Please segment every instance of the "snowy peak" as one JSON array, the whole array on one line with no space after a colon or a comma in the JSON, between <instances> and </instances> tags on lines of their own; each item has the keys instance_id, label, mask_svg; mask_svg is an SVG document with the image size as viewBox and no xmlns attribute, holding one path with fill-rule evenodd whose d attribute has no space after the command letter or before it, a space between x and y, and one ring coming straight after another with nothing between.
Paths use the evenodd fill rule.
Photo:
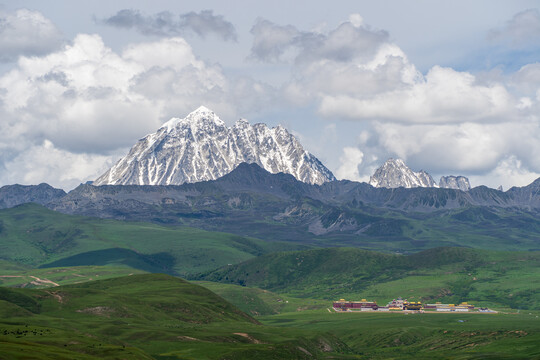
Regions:
<instances>
[{"instance_id":1,"label":"snowy peak","mask_svg":"<svg viewBox=\"0 0 540 360\"><path fill-rule=\"evenodd\" d=\"M187 182L196 182L216 179L230 172L242 162L255 163L271 173L287 173L304 182L312 184L321 184L335 179L332 173L316 158L304 149L295 137L282 127L269 128L264 124L251 125L247 120L241 119L230 129L213 111L205 107L200 107L182 119L174 118L168 121L154 133L146 136L134 145L126 156L93 183L96 185L177 185Z\"/></svg>"},{"instance_id":2,"label":"snowy peak","mask_svg":"<svg viewBox=\"0 0 540 360\"><path fill-rule=\"evenodd\" d=\"M410 188L419 187L437 187L432 177L426 172L422 170L419 172L415 172L405 165L402 159L394 159L390 158L379 168L376 171L370 179L369 184L375 187L395 188L400 187Z\"/></svg>"},{"instance_id":3,"label":"snowy peak","mask_svg":"<svg viewBox=\"0 0 540 360\"><path fill-rule=\"evenodd\" d=\"M471 187L468 178L461 176L442 176L438 186L434 181L431 175L423 170L415 172L406 165L403 160L389 158L382 166L376 170L375 174L371 176L369 184L375 187L395 188L400 187L410 188L419 187L435 187L455 189L465 191L471 190Z\"/></svg>"},{"instance_id":4,"label":"snowy peak","mask_svg":"<svg viewBox=\"0 0 540 360\"><path fill-rule=\"evenodd\" d=\"M206 107L201 105L202 106L200 106L190 114L199 113L210 113L214 114L214 112Z\"/></svg>"},{"instance_id":5,"label":"snowy peak","mask_svg":"<svg viewBox=\"0 0 540 360\"><path fill-rule=\"evenodd\" d=\"M234 126L236 128L240 128L244 129L251 126L249 122L245 119L240 119L238 120L237 120Z\"/></svg>"},{"instance_id":6,"label":"snowy peak","mask_svg":"<svg viewBox=\"0 0 540 360\"><path fill-rule=\"evenodd\" d=\"M176 129L181 129L190 128L193 133L197 133L200 129L204 131L218 127L224 127L225 123L211 110L203 106L202 106L189 114L184 119L177 118L173 118L165 123L158 131L165 128L168 133Z\"/></svg>"},{"instance_id":7,"label":"snowy peak","mask_svg":"<svg viewBox=\"0 0 540 360\"><path fill-rule=\"evenodd\" d=\"M469 191L471 188L468 178L467 178L463 176L456 176L450 175L452 176L442 176L439 182L439 187L441 188L445 188L458 189L464 191Z\"/></svg>"}]
</instances>

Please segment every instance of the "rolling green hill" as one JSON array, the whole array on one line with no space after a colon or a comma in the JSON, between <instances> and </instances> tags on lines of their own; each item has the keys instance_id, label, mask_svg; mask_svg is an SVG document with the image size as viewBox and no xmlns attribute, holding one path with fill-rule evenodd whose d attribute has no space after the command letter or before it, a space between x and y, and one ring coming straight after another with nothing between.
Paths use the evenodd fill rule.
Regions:
<instances>
[{"instance_id":1,"label":"rolling green hill","mask_svg":"<svg viewBox=\"0 0 540 360\"><path fill-rule=\"evenodd\" d=\"M330 311L320 302L310 309L287 311L278 314L258 316L256 320L205 288L168 275L145 274L44 289L17 289L0 287L0 357L10 359L190 359L401 359L534 359L540 357L540 324L538 320L539 311L524 311L520 313L477 314L414 314L406 316L396 313L338 313ZM270 301L276 294L247 291L245 287L207 284L237 294L243 293L248 297L258 293L262 301ZM304 305L313 302L305 298Z\"/></svg>"},{"instance_id":2,"label":"rolling green hill","mask_svg":"<svg viewBox=\"0 0 540 360\"><path fill-rule=\"evenodd\" d=\"M277 326L284 329L295 328L299 330L323 330L332 333L347 344L362 359L385 359L430 360L439 359L482 360L486 359L527 360L540 358L540 331L539 312L504 313L491 315L483 314L413 314L409 315L381 313L330 313L326 309L266 316L258 318L265 325Z\"/></svg>"},{"instance_id":3,"label":"rolling green hill","mask_svg":"<svg viewBox=\"0 0 540 360\"><path fill-rule=\"evenodd\" d=\"M383 303L399 296L413 300L458 302L473 301L488 306L500 306L527 309L540 309L540 252L501 252L461 248L443 248L431 249L407 256L386 254L351 248L332 248L268 254L236 265L226 267L200 275L198 279L260 288L297 297L328 299L344 298L351 299L369 298Z\"/></svg>"},{"instance_id":4,"label":"rolling green hill","mask_svg":"<svg viewBox=\"0 0 540 360\"><path fill-rule=\"evenodd\" d=\"M33 268L9 267L5 261L0 262L0 286L28 288L45 288L63 285L77 284L89 281L105 279L144 273L143 271L127 267L109 266L81 266L37 269Z\"/></svg>"},{"instance_id":5,"label":"rolling green hill","mask_svg":"<svg viewBox=\"0 0 540 360\"><path fill-rule=\"evenodd\" d=\"M207 289L167 275L148 274L130 276L45 289L16 289L0 287L0 357L12 359L105 359L277 359L335 358L340 353L349 351L348 347L335 337L319 331L275 328L261 325L254 319Z\"/></svg>"},{"instance_id":6,"label":"rolling green hill","mask_svg":"<svg viewBox=\"0 0 540 360\"><path fill-rule=\"evenodd\" d=\"M183 226L169 227L146 223L125 222L61 214L47 209L35 204L25 204L10 209L0 210L0 260L29 267L53 267L105 265L125 266L145 271L184 275L208 270L224 265L236 263L272 251L297 248L297 246L274 242L266 242L251 238L224 233L206 231Z\"/></svg>"},{"instance_id":7,"label":"rolling green hill","mask_svg":"<svg viewBox=\"0 0 540 360\"><path fill-rule=\"evenodd\" d=\"M270 315L281 313L319 309L327 309L329 305L329 300L306 299L296 298L279 294L266 290L237 285L203 281L193 282L206 288L217 294L236 306L243 311L253 316Z\"/></svg>"}]
</instances>

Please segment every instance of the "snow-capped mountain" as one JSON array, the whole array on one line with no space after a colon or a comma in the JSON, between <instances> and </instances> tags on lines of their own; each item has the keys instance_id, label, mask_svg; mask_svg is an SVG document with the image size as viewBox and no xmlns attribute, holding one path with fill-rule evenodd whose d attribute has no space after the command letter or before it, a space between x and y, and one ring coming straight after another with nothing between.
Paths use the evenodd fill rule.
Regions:
<instances>
[{"instance_id":1,"label":"snow-capped mountain","mask_svg":"<svg viewBox=\"0 0 540 360\"><path fill-rule=\"evenodd\" d=\"M174 118L165 123L156 133L150 134L138 141L125 156L104 174L94 181L93 185L176 185L216 179L230 172L243 162L255 163L272 173L284 172L292 175L298 180L312 184L321 184L335 179L334 175L314 156L305 150L295 137L280 125L272 129L261 123L252 125L245 120L238 120L234 126L229 127L212 111L204 107L200 107L183 119Z\"/></svg>"},{"instance_id":2,"label":"snow-capped mountain","mask_svg":"<svg viewBox=\"0 0 540 360\"><path fill-rule=\"evenodd\" d=\"M435 182L430 174L422 170L418 172L412 170L400 159L394 159L390 158L380 167L376 171L370 178L369 184L375 187L395 188L402 187L406 188L423 187L435 187L455 189L466 191L470 190L471 188L468 178L461 176L442 176L438 186Z\"/></svg>"},{"instance_id":3,"label":"snow-capped mountain","mask_svg":"<svg viewBox=\"0 0 540 360\"><path fill-rule=\"evenodd\" d=\"M442 176L439 182L439 187L441 188L445 188L458 189L463 191L467 191L471 189L471 187L468 178L463 176Z\"/></svg>"},{"instance_id":4,"label":"snow-capped mountain","mask_svg":"<svg viewBox=\"0 0 540 360\"><path fill-rule=\"evenodd\" d=\"M380 167L375 172L370 178L369 184L375 187L395 188L400 187L410 188L419 187L437 187L437 186L432 177L426 172L422 170L416 173L404 164L403 160L390 158Z\"/></svg>"}]
</instances>

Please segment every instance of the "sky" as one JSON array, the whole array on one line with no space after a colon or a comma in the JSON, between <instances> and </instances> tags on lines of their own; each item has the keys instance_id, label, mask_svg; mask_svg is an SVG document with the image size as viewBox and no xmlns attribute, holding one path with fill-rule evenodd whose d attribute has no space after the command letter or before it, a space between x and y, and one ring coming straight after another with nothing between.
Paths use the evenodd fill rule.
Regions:
<instances>
[{"instance_id":1,"label":"sky","mask_svg":"<svg viewBox=\"0 0 540 360\"><path fill-rule=\"evenodd\" d=\"M425 170L437 181L441 175L463 175L469 177L472 186L525 186L540 176L540 80L540 1L523 0L431 1L245 1L144 1L0 0L0 185L46 183L67 190L101 175L132 147L137 140L154 131L173 116L182 118L203 104L212 110L230 126L241 117L251 122L285 126L340 179L366 181L387 158L402 158L414 171Z\"/></svg>"}]
</instances>

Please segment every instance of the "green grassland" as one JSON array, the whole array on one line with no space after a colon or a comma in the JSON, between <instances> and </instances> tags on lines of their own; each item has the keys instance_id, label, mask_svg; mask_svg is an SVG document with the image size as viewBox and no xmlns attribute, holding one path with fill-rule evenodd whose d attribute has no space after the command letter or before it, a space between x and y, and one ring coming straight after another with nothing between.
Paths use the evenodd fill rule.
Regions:
<instances>
[{"instance_id":1,"label":"green grassland","mask_svg":"<svg viewBox=\"0 0 540 360\"><path fill-rule=\"evenodd\" d=\"M379 209L372 209L381 219L359 234L353 234L347 242L341 234L330 234L324 237L347 246L359 247L377 251L411 253L435 247L468 247L478 249L487 249L501 251L540 251L540 222L537 214L521 210L513 209L478 207L468 207L451 210L442 210L424 213L420 212L402 212ZM362 209L347 209L353 218L365 216Z\"/></svg>"},{"instance_id":2,"label":"green grassland","mask_svg":"<svg viewBox=\"0 0 540 360\"><path fill-rule=\"evenodd\" d=\"M530 311L494 314L468 313L461 314L339 313L328 310L332 303L287 297L289 304L278 309L271 307L277 294L239 286L203 283L208 287L229 295L243 303L250 302L238 296L258 296L253 309L265 304L274 314L251 317L205 288L167 275L148 274L130 276L43 289L17 289L0 287L0 358L19 359L291 359L531 359L540 358L540 311Z\"/></svg>"},{"instance_id":3,"label":"green grassland","mask_svg":"<svg viewBox=\"0 0 540 360\"><path fill-rule=\"evenodd\" d=\"M185 226L170 226L141 222L125 222L59 214L34 204L25 205L0 211L0 359L297 359L540 359L540 252L479 250L474 248L509 249L534 249L534 239L513 231L504 242L490 242L499 227L523 227L523 234L536 232L536 223L525 216L497 215L475 209L441 214L417 214L395 223L389 218L351 242L385 250L384 253L352 248L320 248L307 250L299 231L289 244L218 232L211 232ZM440 314L336 313L331 310L331 300L342 298L357 300L364 298L383 304L399 295L412 301L457 303L464 301L501 310L498 314ZM438 244L468 244L473 248L434 248L406 255L398 254L394 250L412 251ZM194 284L175 277L145 272L179 275L198 281ZM283 237L292 228L280 223ZM331 234L317 245L331 244ZM463 232L450 233L447 229L462 227ZM309 240L312 245L323 239L315 236ZM334 245L344 244L343 236ZM262 226L258 221L249 226Z\"/></svg>"},{"instance_id":4,"label":"green grassland","mask_svg":"<svg viewBox=\"0 0 540 360\"><path fill-rule=\"evenodd\" d=\"M262 289L229 284L218 283L205 281L194 281L193 283L200 285L208 289L217 294L236 306L241 310L253 316L268 315L277 314L287 312L303 311L317 309L326 309L330 305L328 300L298 298L286 296Z\"/></svg>"},{"instance_id":5,"label":"green grassland","mask_svg":"<svg viewBox=\"0 0 540 360\"><path fill-rule=\"evenodd\" d=\"M474 206L425 212L404 211L355 203L339 204L324 203L304 196L288 202L274 198L270 199L244 194L249 200L243 208L231 208L227 198L213 198L216 202L201 202L194 205L197 212L215 213L220 215L211 219L190 216L181 218L184 224L208 230L228 232L273 241L277 240L319 247L347 246L385 252L411 253L435 247L466 247L504 251L540 251L540 221L537 213L523 209ZM162 216L168 217L166 212L157 214L158 218Z\"/></svg>"},{"instance_id":6,"label":"green grassland","mask_svg":"<svg viewBox=\"0 0 540 360\"><path fill-rule=\"evenodd\" d=\"M0 211L0 259L5 261L0 265L17 264L34 268L39 267L58 267L102 265L126 266L144 271L174 274L183 276L246 260L272 251L299 248L297 246L274 242L268 242L241 236L217 232L211 232L183 226L164 226L148 223L125 222L85 217L66 215L51 211L35 204L25 204L17 207Z\"/></svg>"},{"instance_id":7,"label":"green grassland","mask_svg":"<svg viewBox=\"0 0 540 360\"><path fill-rule=\"evenodd\" d=\"M529 309L540 309L540 252L505 252L458 248L437 248L406 256L379 253L351 248L332 248L267 254L255 259L202 274L198 278L203 280L256 287L295 297L326 299L344 298L353 300L367 298L383 303L399 296L415 301L441 301L455 303L467 301L489 306Z\"/></svg>"},{"instance_id":8,"label":"green grassland","mask_svg":"<svg viewBox=\"0 0 540 360\"><path fill-rule=\"evenodd\" d=\"M540 359L540 320L538 311L515 314L483 314L479 313L457 314L445 314L433 313L407 315L394 313L330 313L325 310L315 310L297 313L288 313L258 318L263 324L301 330L322 330L330 332L349 346L363 359Z\"/></svg>"},{"instance_id":9,"label":"green grassland","mask_svg":"<svg viewBox=\"0 0 540 360\"><path fill-rule=\"evenodd\" d=\"M410 214L406 215L407 225L402 228L404 236L415 240L417 245L422 247L428 244L435 244L435 246L464 246L479 249L486 249L502 251L509 250L522 250L529 251L540 250L540 223L538 214L521 210L513 209L478 207L469 207L453 210L443 211L427 214Z\"/></svg>"},{"instance_id":10,"label":"green grassland","mask_svg":"<svg viewBox=\"0 0 540 360\"><path fill-rule=\"evenodd\" d=\"M81 283L94 280L99 280L124 276L145 273L142 271L128 267L108 266L83 266L35 269L27 268L15 268L9 269L5 262L0 262L0 286L34 288L45 288L62 285L67 285Z\"/></svg>"},{"instance_id":11,"label":"green grassland","mask_svg":"<svg viewBox=\"0 0 540 360\"><path fill-rule=\"evenodd\" d=\"M347 345L323 331L290 329L265 326L207 289L167 275L147 274L95 281L46 289L16 289L0 287L0 353L2 358L17 359L33 358L38 359L80 358L85 359L250 359L255 357L261 359L276 359L333 358L351 353Z\"/></svg>"}]
</instances>

